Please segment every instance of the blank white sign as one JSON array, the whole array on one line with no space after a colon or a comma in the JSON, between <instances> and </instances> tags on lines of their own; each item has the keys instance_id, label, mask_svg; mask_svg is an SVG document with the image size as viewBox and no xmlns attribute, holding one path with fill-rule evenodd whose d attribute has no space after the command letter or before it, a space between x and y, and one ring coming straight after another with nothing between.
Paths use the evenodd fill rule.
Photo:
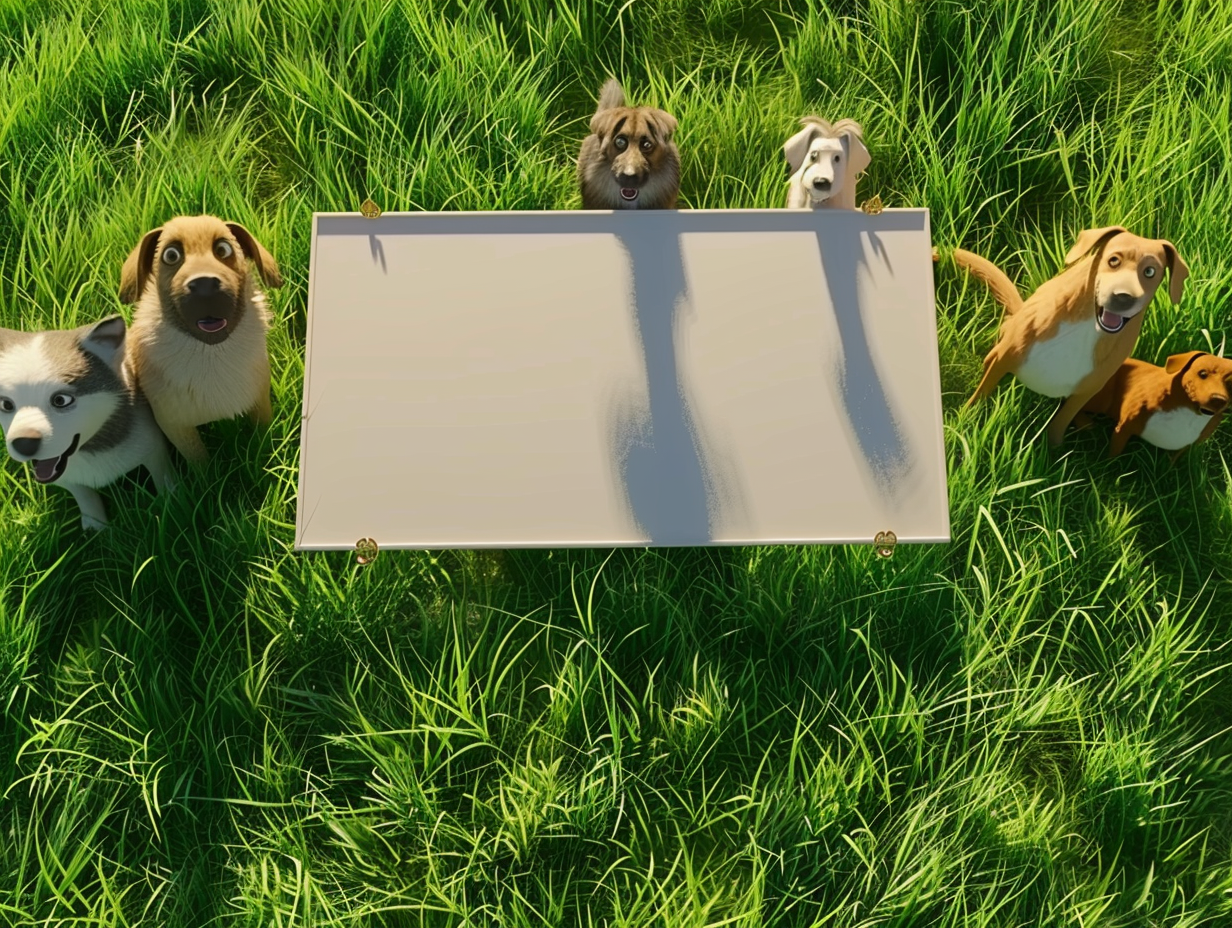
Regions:
<instances>
[{"instance_id":1,"label":"blank white sign","mask_svg":"<svg viewBox=\"0 0 1232 928\"><path fill-rule=\"evenodd\" d=\"M950 540L930 233L927 210L889 210L874 216L839 210L719 210L715 211L448 213L314 215L296 536L297 550L344 549L367 537L385 548L444 548L872 542L879 531L894 531L900 543Z\"/></svg>"}]
</instances>

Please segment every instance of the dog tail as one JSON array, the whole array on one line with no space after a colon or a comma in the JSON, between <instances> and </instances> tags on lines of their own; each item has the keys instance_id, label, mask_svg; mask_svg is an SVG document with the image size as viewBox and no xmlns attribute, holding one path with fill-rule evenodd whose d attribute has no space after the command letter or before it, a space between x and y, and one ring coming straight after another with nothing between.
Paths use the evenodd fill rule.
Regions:
<instances>
[{"instance_id":1,"label":"dog tail","mask_svg":"<svg viewBox=\"0 0 1232 928\"><path fill-rule=\"evenodd\" d=\"M985 283L991 291L994 297L1003 307L1007 314L1011 314L1021 308L1023 301L1019 292L1008 276L990 261L980 256L960 248L955 248L952 253L955 264L966 269L971 275Z\"/></svg>"},{"instance_id":2,"label":"dog tail","mask_svg":"<svg viewBox=\"0 0 1232 928\"><path fill-rule=\"evenodd\" d=\"M601 90L598 103L597 111L601 111L624 106L626 101L623 89L616 79L612 78L606 81Z\"/></svg>"}]
</instances>

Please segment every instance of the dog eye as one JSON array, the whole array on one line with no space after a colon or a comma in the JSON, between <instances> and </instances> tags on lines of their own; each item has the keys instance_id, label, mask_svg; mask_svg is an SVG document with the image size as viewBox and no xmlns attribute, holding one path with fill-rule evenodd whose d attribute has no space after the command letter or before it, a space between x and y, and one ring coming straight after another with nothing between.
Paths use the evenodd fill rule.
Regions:
<instances>
[{"instance_id":1,"label":"dog eye","mask_svg":"<svg viewBox=\"0 0 1232 928\"><path fill-rule=\"evenodd\" d=\"M834 163L838 163L841 159L841 155L837 154L833 157Z\"/></svg>"},{"instance_id":2,"label":"dog eye","mask_svg":"<svg viewBox=\"0 0 1232 928\"><path fill-rule=\"evenodd\" d=\"M76 401L72 395L64 393L56 393L51 398L51 402L54 407L60 409L68 408Z\"/></svg>"},{"instance_id":3,"label":"dog eye","mask_svg":"<svg viewBox=\"0 0 1232 928\"><path fill-rule=\"evenodd\" d=\"M643 140L640 145L642 152L648 152L652 150L654 146L652 142L648 140Z\"/></svg>"},{"instance_id":4,"label":"dog eye","mask_svg":"<svg viewBox=\"0 0 1232 928\"><path fill-rule=\"evenodd\" d=\"M15 411L15 405L9 398L0 398L0 412L11 413Z\"/></svg>"},{"instance_id":5,"label":"dog eye","mask_svg":"<svg viewBox=\"0 0 1232 928\"><path fill-rule=\"evenodd\" d=\"M816 161L818 158L820 153L817 151L811 151L809 157L809 161Z\"/></svg>"},{"instance_id":6,"label":"dog eye","mask_svg":"<svg viewBox=\"0 0 1232 928\"><path fill-rule=\"evenodd\" d=\"M1156 268L1148 266L1144 269L1143 273L1145 277L1149 278L1153 278L1156 273Z\"/></svg>"},{"instance_id":7,"label":"dog eye","mask_svg":"<svg viewBox=\"0 0 1232 928\"><path fill-rule=\"evenodd\" d=\"M228 259L233 253L233 249L229 242L222 240L215 243L214 250L216 256L220 259Z\"/></svg>"},{"instance_id":8,"label":"dog eye","mask_svg":"<svg viewBox=\"0 0 1232 928\"><path fill-rule=\"evenodd\" d=\"M182 254L178 247L172 245L165 248L162 253L162 260L165 264L172 265L177 263L182 259Z\"/></svg>"},{"instance_id":9,"label":"dog eye","mask_svg":"<svg viewBox=\"0 0 1232 928\"><path fill-rule=\"evenodd\" d=\"M1204 370L1200 370L1198 375L1200 379L1206 379L1208 376L1208 371Z\"/></svg>"},{"instance_id":10,"label":"dog eye","mask_svg":"<svg viewBox=\"0 0 1232 928\"><path fill-rule=\"evenodd\" d=\"M1113 256L1108 259L1108 265L1115 268L1119 266L1121 262L1120 258L1116 256Z\"/></svg>"},{"instance_id":11,"label":"dog eye","mask_svg":"<svg viewBox=\"0 0 1232 928\"><path fill-rule=\"evenodd\" d=\"M617 149L623 151L627 147L628 141L623 135L615 137L614 144Z\"/></svg>"}]
</instances>

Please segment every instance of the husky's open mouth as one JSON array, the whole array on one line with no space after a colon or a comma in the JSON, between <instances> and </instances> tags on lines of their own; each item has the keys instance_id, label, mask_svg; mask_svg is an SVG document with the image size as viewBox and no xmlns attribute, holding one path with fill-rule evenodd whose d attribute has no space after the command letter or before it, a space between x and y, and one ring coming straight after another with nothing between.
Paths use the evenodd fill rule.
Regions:
<instances>
[{"instance_id":1,"label":"husky's open mouth","mask_svg":"<svg viewBox=\"0 0 1232 928\"><path fill-rule=\"evenodd\" d=\"M638 198L639 192L638 188L621 187L620 194L623 199L627 201L634 201Z\"/></svg>"},{"instance_id":2,"label":"husky's open mouth","mask_svg":"<svg viewBox=\"0 0 1232 928\"><path fill-rule=\"evenodd\" d=\"M203 331L211 334L219 332L227 326L227 320L223 318L213 317L204 317L196 321L197 327Z\"/></svg>"},{"instance_id":3,"label":"husky's open mouth","mask_svg":"<svg viewBox=\"0 0 1232 928\"><path fill-rule=\"evenodd\" d=\"M1096 316L1097 325L1105 332L1111 334L1115 334L1121 330L1127 322L1127 318L1114 313L1106 309L1098 309Z\"/></svg>"},{"instance_id":4,"label":"husky's open mouth","mask_svg":"<svg viewBox=\"0 0 1232 928\"><path fill-rule=\"evenodd\" d=\"M45 484L54 482L64 474L70 457L78 448L80 434L76 434L68 449L58 457L32 461L34 477L37 482Z\"/></svg>"}]
</instances>

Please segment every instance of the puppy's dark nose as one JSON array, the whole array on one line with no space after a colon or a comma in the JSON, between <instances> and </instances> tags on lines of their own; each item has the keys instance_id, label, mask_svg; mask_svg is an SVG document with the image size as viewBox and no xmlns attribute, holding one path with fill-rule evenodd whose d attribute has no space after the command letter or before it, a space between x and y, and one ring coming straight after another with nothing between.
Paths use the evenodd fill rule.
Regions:
<instances>
[{"instance_id":1,"label":"puppy's dark nose","mask_svg":"<svg viewBox=\"0 0 1232 928\"><path fill-rule=\"evenodd\" d=\"M821 191L828 191L831 186L831 181L820 178L814 178L813 183L814 188Z\"/></svg>"},{"instance_id":2,"label":"puppy's dark nose","mask_svg":"<svg viewBox=\"0 0 1232 928\"><path fill-rule=\"evenodd\" d=\"M1109 308L1114 312L1124 311L1130 309L1137 302L1137 297L1132 294L1124 293L1114 293L1111 298Z\"/></svg>"},{"instance_id":3,"label":"puppy's dark nose","mask_svg":"<svg viewBox=\"0 0 1232 928\"><path fill-rule=\"evenodd\" d=\"M38 437L18 437L13 439L10 443L15 451L24 456L31 457L37 454L42 440Z\"/></svg>"},{"instance_id":4,"label":"puppy's dark nose","mask_svg":"<svg viewBox=\"0 0 1232 928\"><path fill-rule=\"evenodd\" d=\"M198 296L202 297L215 295L218 291L220 287L220 281L218 277L202 275L194 278L188 281L188 290L194 296Z\"/></svg>"}]
</instances>

